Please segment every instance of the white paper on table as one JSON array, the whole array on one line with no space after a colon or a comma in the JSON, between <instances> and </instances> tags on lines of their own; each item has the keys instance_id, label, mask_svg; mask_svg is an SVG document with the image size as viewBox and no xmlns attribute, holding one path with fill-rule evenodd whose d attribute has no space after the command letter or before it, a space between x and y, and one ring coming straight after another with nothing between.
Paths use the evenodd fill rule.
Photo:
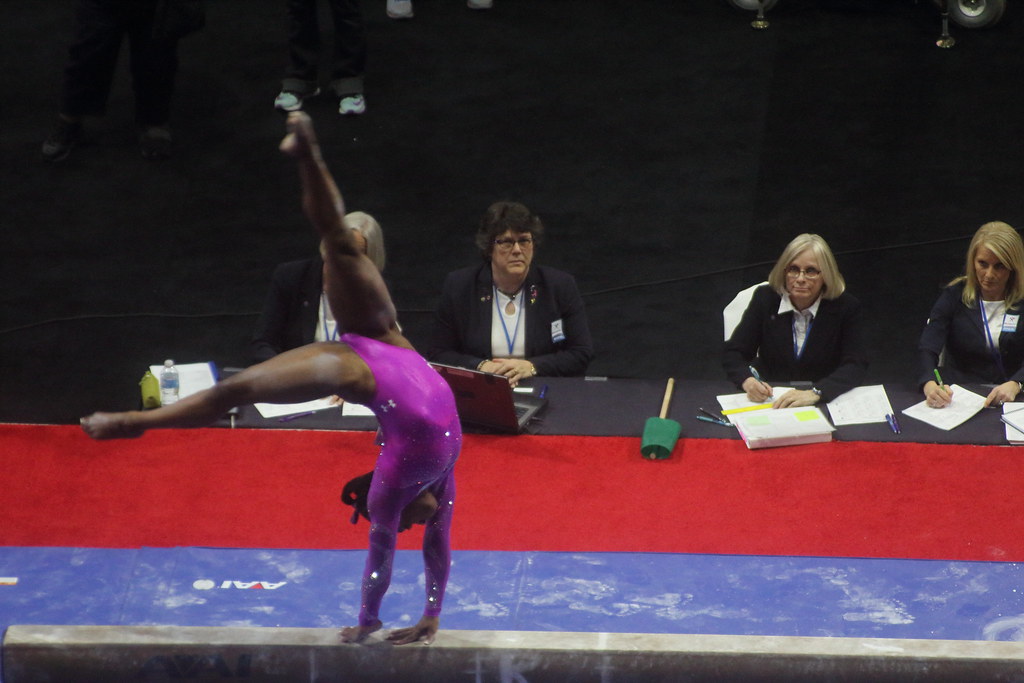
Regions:
<instances>
[{"instance_id":1,"label":"white paper on table","mask_svg":"<svg viewBox=\"0 0 1024 683\"><path fill-rule=\"evenodd\" d=\"M859 386L845 392L828 403L827 407L834 426L854 424L881 423L886 422L886 416L893 414L892 408L883 385Z\"/></svg>"},{"instance_id":2,"label":"white paper on table","mask_svg":"<svg viewBox=\"0 0 1024 683\"><path fill-rule=\"evenodd\" d=\"M263 418L269 418L280 417L304 413L316 412L320 410L339 407L332 401L330 396L324 398L306 402L285 404L261 403L253 404Z\"/></svg>"},{"instance_id":3,"label":"white paper on table","mask_svg":"<svg viewBox=\"0 0 1024 683\"><path fill-rule=\"evenodd\" d=\"M787 387L773 387L773 391L772 398L764 402L754 402L748 399L746 393L740 393L715 396L723 410L731 410L741 408L746 408L761 405L771 404L783 394L791 390Z\"/></svg>"},{"instance_id":4,"label":"white paper on table","mask_svg":"<svg viewBox=\"0 0 1024 683\"><path fill-rule=\"evenodd\" d=\"M730 416L747 446L751 449L822 442L831 440L831 433L835 429L816 406L801 407L766 410L759 410L735 414Z\"/></svg>"},{"instance_id":5,"label":"white paper on table","mask_svg":"<svg viewBox=\"0 0 1024 683\"><path fill-rule=\"evenodd\" d=\"M1008 442L1013 445L1024 445L1024 406L1019 403L1003 403L1003 419L1005 430L1005 437Z\"/></svg>"},{"instance_id":6,"label":"white paper on table","mask_svg":"<svg viewBox=\"0 0 1024 683\"><path fill-rule=\"evenodd\" d=\"M982 410L986 398L955 384L950 386L953 392L951 403L945 407L940 409L928 407L926 400L902 410L903 414L922 421L935 427L948 431L961 424Z\"/></svg>"},{"instance_id":7,"label":"white paper on table","mask_svg":"<svg viewBox=\"0 0 1024 683\"><path fill-rule=\"evenodd\" d=\"M212 362L204 362L200 363L175 364L179 379L179 399L211 387L216 383L216 373ZM161 372L165 366L161 365L153 365L149 367L151 373L159 380Z\"/></svg>"},{"instance_id":8,"label":"white paper on table","mask_svg":"<svg viewBox=\"0 0 1024 683\"><path fill-rule=\"evenodd\" d=\"M348 417L374 417L374 415L370 408L360 404L345 402L342 407L342 415Z\"/></svg>"}]
</instances>

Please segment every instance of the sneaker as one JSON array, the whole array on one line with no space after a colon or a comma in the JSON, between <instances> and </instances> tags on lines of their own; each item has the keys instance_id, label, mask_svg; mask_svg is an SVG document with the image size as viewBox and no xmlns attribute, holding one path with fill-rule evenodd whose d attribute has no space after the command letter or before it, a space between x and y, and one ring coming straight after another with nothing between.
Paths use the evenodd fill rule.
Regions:
<instances>
[{"instance_id":1,"label":"sneaker","mask_svg":"<svg viewBox=\"0 0 1024 683\"><path fill-rule=\"evenodd\" d=\"M387 16L393 19L410 19L414 16L413 11L412 0L387 0Z\"/></svg>"},{"instance_id":2,"label":"sneaker","mask_svg":"<svg viewBox=\"0 0 1024 683\"><path fill-rule=\"evenodd\" d=\"M148 160L165 160L171 157L171 146L172 140L169 128L165 126L148 126L139 135L139 140L140 150L143 157Z\"/></svg>"},{"instance_id":3,"label":"sneaker","mask_svg":"<svg viewBox=\"0 0 1024 683\"><path fill-rule=\"evenodd\" d=\"M356 94L348 95L341 98L339 105L339 114L344 115L358 115L364 113L366 109L365 99L363 94Z\"/></svg>"},{"instance_id":4,"label":"sneaker","mask_svg":"<svg viewBox=\"0 0 1024 683\"><path fill-rule=\"evenodd\" d=\"M471 9L488 9L492 8L493 4L493 0L467 0L467 7Z\"/></svg>"},{"instance_id":5,"label":"sneaker","mask_svg":"<svg viewBox=\"0 0 1024 683\"><path fill-rule=\"evenodd\" d=\"M311 97L318 95L321 89L317 88L311 93L305 94L293 91L286 90L282 90L275 99L274 103L274 107L280 111L289 112L301 110L305 99Z\"/></svg>"},{"instance_id":6,"label":"sneaker","mask_svg":"<svg viewBox=\"0 0 1024 683\"><path fill-rule=\"evenodd\" d=\"M44 142L42 146L42 156L44 161L55 162L65 159L81 139L82 125L80 121L71 122L66 120L62 117L58 117L58 121L50 135Z\"/></svg>"}]
</instances>

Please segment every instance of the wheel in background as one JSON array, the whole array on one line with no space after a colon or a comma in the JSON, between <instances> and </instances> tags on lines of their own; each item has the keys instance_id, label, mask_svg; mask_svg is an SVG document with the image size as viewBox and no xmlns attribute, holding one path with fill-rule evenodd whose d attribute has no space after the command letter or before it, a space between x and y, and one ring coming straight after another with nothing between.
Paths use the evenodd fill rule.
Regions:
<instances>
[{"instance_id":1,"label":"wheel in background","mask_svg":"<svg viewBox=\"0 0 1024 683\"><path fill-rule=\"evenodd\" d=\"M756 11L759 9L760 3L756 0L727 0L731 5L737 8L744 10ZM771 9L777 2L777 0L764 0L764 9L767 10Z\"/></svg>"},{"instance_id":2,"label":"wheel in background","mask_svg":"<svg viewBox=\"0 0 1024 683\"><path fill-rule=\"evenodd\" d=\"M1006 0L949 0L948 10L950 19L957 24L969 28L982 28L994 25L1002 18L1006 5ZM942 5L937 0L937 4Z\"/></svg>"}]
</instances>

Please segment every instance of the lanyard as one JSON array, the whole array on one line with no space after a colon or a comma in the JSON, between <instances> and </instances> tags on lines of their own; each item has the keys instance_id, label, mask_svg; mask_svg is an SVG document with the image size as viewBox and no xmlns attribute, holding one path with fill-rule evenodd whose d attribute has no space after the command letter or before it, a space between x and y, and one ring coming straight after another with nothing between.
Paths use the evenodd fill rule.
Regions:
<instances>
[{"instance_id":1,"label":"lanyard","mask_svg":"<svg viewBox=\"0 0 1024 683\"><path fill-rule=\"evenodd\" d=\"M335 323L333 332L330 331L328 317L328 309L325 295L321 294L320 302L321 304L321 316L324 340L327 341L337 341L338 337L338 331L337 320Z\"/></svg>"},{"instance_id":2,"label":"lanyard","mask_svg":"<svg viewBox=\"0 0 1024 683\"><path fill-rule=\"evenodd\" d=\"M985 333L988 348L998 368L1000 375L1000 379L1006 379L1006 374L999 349L992 335L985 307L984 302L979 300L979 309L982 321L982 326ZM1005 324L1006 313L1004 309L1003 319Z\"/></svg>"},{"instance_id":3,"label":"lanyard","mask_svg":"<svg viewBox=\"0 0 1024 683\"><path fill-rule=\"evenodd\" d=\"M516 320L513 332L511 337L505 321L505 316L499 303L498 298L498 291L496 286L494 286L494 300L497 314L501 323L507 343L509 356L512 357L513 351L520 327L520 320L524 306L520 305L517 306ZM519 296L519 293L509 301L514 303Z\"/></svg>"}]
</instances>

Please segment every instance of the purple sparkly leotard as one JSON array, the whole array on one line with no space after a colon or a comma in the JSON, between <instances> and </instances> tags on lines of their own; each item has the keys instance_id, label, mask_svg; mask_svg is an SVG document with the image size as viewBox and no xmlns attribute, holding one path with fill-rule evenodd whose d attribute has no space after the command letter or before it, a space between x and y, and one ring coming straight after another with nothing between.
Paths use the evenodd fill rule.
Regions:
<instances>
[{"instance_id":1,"label":"purple sparkly leotard","mask_svg":"<svg viewBox=\"0 0 1024 683\"><path fill-rule=\"evenodd\" d=\"M369 626L377 620L380 604L389 585L401 513L407 505L425 490L430 490L438 500L438 511L427 524L424 534L423 549L426 584L426 605L423 616L440 615L450 564L449 534L455 496L454 467L461 448L461 429L452 393L444 379L416 352L353 334L345 334L340 338L369 366L376 383L376 392L367 406L377 416L384 442L375 467L368 498L370 520L369 551L363 577L359 626Z\"/></svg>"}]
</instances>

